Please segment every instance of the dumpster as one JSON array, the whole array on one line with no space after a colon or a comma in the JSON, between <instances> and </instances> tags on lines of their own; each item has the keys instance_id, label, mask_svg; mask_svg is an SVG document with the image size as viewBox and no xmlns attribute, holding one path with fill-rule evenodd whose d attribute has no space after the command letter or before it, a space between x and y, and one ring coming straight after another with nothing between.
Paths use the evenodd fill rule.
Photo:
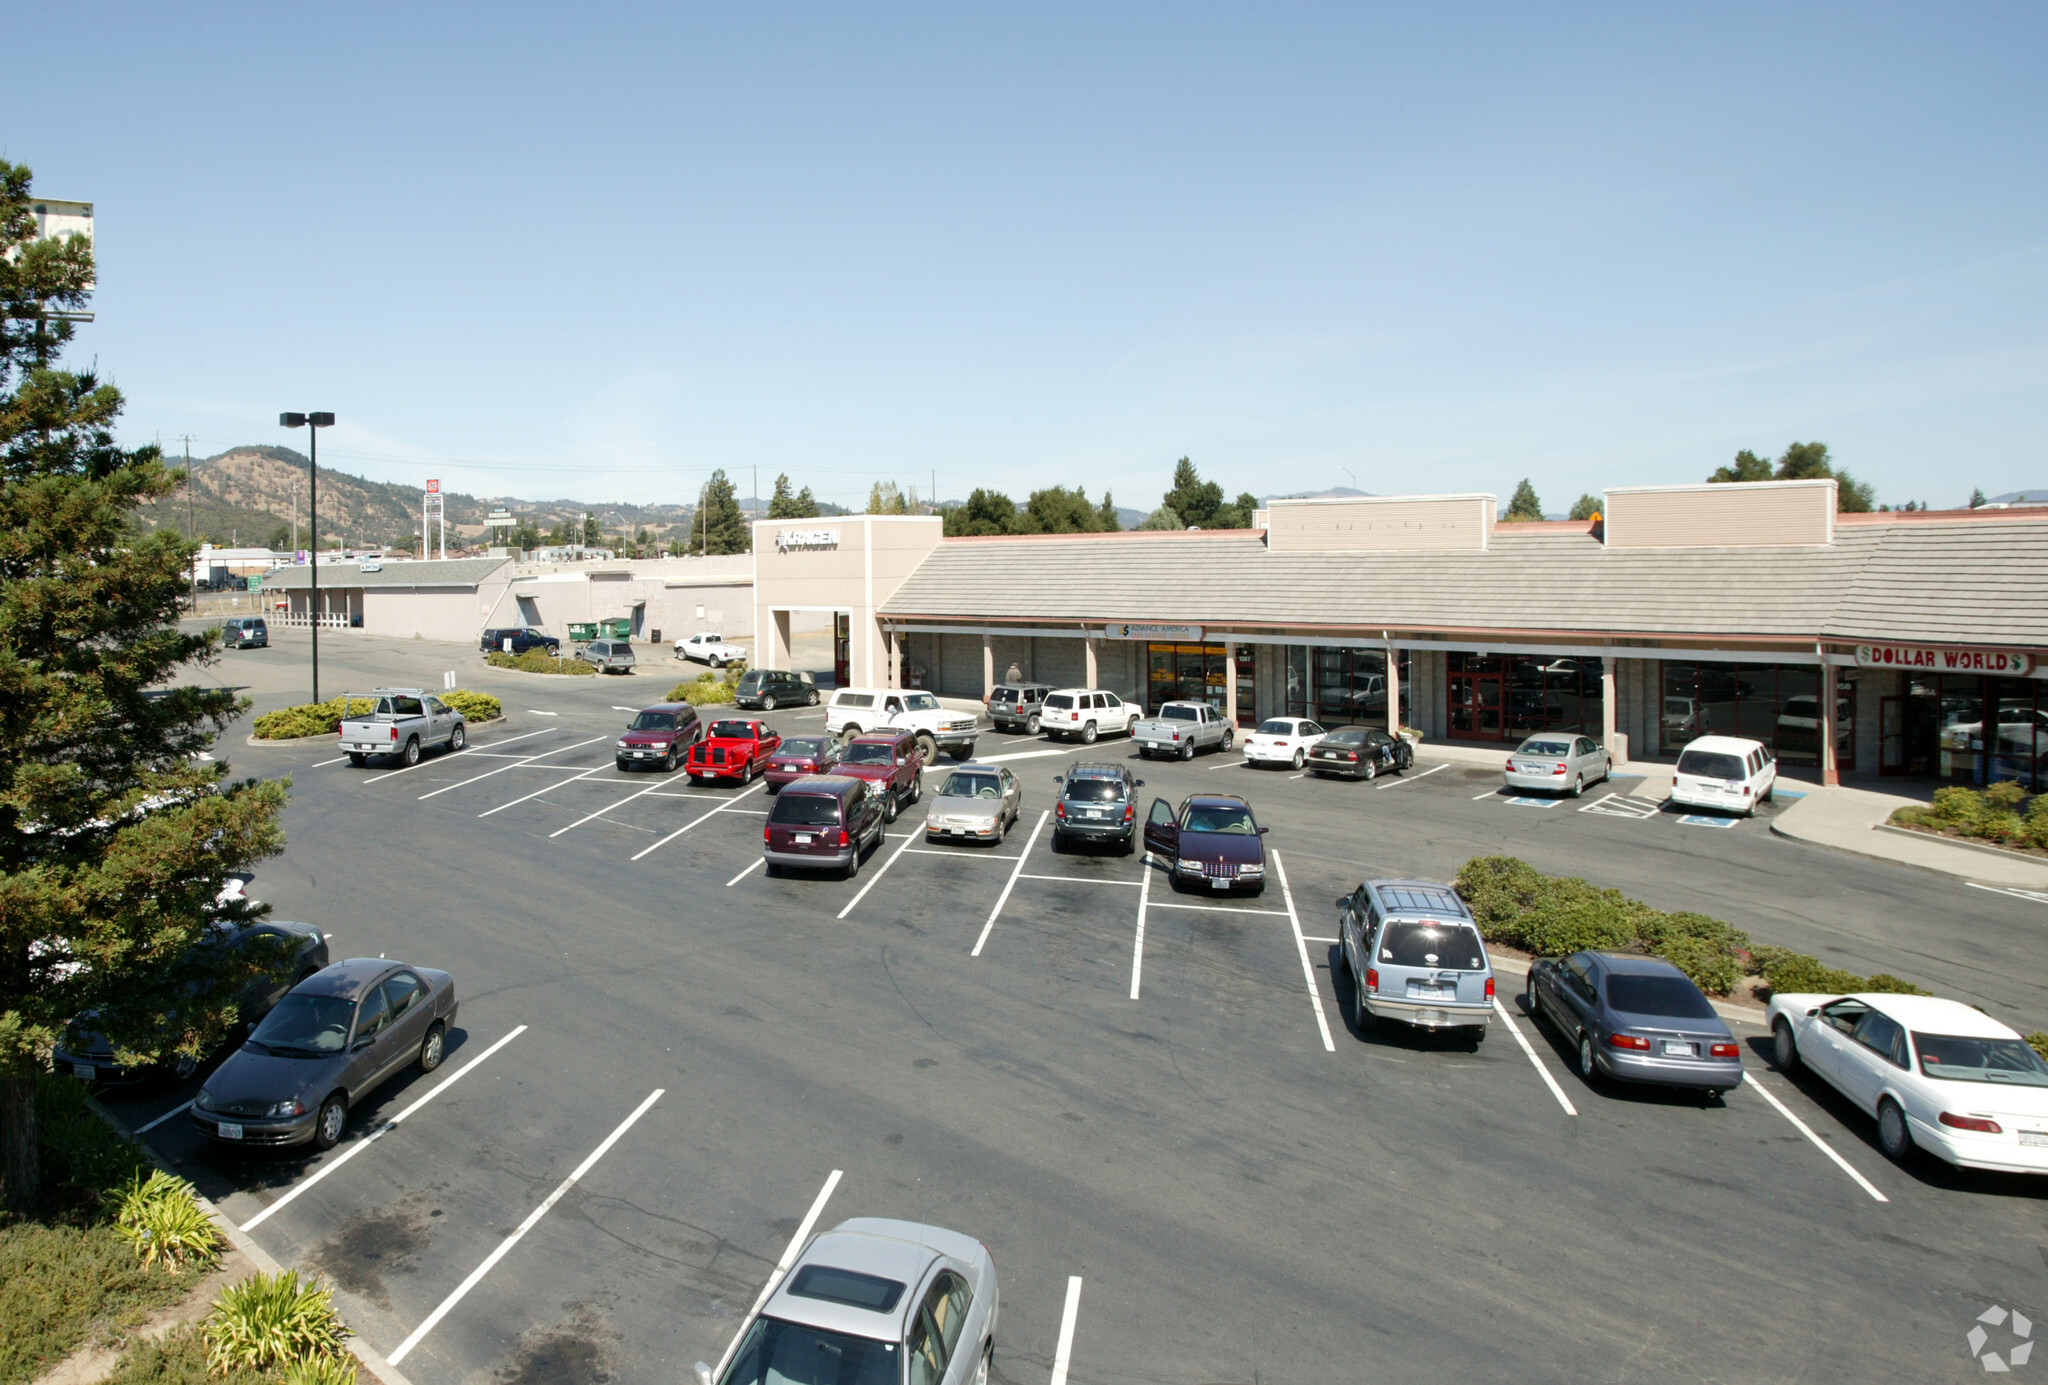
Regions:
<instances>
[{"instance_id":1,"label":"dumpster","mask_svg":"<svg viewBox=\"0 0 2048 1385\"><path fill-rule=\"evenodd\" d=\"M575 643L586 644L598 637L598 627L596 623L570 623L567 628L570 640Z\"/></svg>"},{"instance_id":2,"label":"dumpster","mask_svg":"<svg viewBox=\"0 0 2048 1385\"><path fill-rule=\"evenodd\" d=\"M600 637L618 640L628 639L631 635L632 623L631 618L613 618L598 622Z\"/></svg>"}]
</instances>

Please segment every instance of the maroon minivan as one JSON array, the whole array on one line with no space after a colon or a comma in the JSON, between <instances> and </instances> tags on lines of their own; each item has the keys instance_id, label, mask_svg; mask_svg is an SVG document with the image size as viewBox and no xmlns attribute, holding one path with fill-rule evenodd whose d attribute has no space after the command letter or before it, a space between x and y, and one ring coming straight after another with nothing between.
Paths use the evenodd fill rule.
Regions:
<instances>
[{"instance_id":1,"label":"maroon minivan","mask_svg":"<svg viewBox=\"0 0 2048 1385\"><path fill-rule=\"evenodd\" d=\"M859 872L862 853L882 843L885 829L882 795L864 779L836 775L806 777L792 781L778 793L764 829L764 858L768 875L778 875L783 868L836 869L849 879Z\"/></svg>"}]
</instances>

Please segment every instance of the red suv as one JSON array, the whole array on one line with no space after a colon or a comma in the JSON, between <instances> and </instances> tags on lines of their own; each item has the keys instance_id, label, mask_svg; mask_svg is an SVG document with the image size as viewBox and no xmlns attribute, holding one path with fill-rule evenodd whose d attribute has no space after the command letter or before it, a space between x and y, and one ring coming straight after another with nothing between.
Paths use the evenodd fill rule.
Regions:
<instances>
[{"instance_id":1,"label":"red suv","mask_svg":"<svg viewBox=\"0 0 2048 1385\"><path fill-rule=\"evenodd\" d=\"M921 773L924 763L915 732L908 729L885 729L855 737L843 745L834 773L867 780L882 797L885 821L893 822L900 811L921 798Z\"/></svg>"},{"instance_id":2,"label":"red suv","mask_svg":"<svg viewBox=\"0 0 2048 1385\"><path fill-rule=\"evenodd\" d=\"M703 733L695 707L687 703L663 703L641 710L615 744L615 763L621 772L636 767L656 767L671 773L687 750Z\"/></svg>"}]
</instances>

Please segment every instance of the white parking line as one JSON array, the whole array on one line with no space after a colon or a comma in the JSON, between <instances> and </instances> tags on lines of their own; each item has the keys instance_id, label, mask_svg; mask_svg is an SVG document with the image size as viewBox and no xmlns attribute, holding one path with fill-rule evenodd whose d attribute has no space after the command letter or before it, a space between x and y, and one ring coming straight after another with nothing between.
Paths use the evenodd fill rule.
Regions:
<instances>
[{"instance_id":1,"label":"white parking line","mask_svg":"<svg viewBox=\"0 0 2048 1385\"><path fill-rule=\"evenodd\" d=\"M852 911L902 854L909 850L912 843L917 839L915 835L907 836L904 842L867 881L848 904L838 913L837 918L842 920Z\"/></svg>"},{"instance_id":2,"label":"white parking line","mask_svg":"<svg viewBox=\"0 0 2048 1385\"><path fill-rule=\"evenodd\" d=\"M1048 810L1043 810L1020 855L1016 858L1017 864L994 906L976 943L970 953L970 957L979 957L986 943L996 920L1011 894L1016 882L1023 875L1023 866L1050 815Z\"/></svg>"},{"instance_id":3,"label":"white parking line","mask_svg":"<svg viewBox=\"0 0 2048 1385\"><path fill-rule=\"evenodd\" d=\"M397 1365L410 1351L523 1237L640 1118L664 1093L664 1089L656 1089L500 1244L386 1359Z\"/></svg>"},{"instance_id":4,"label":"white parking line","mask_svg":"<svg viewBox=\"0 0 2048 1385\"><path fill-rule=\"evenodd\" d=\"M1831 1146L1820 1138L1802 1119L1795 1114L1752 1073L1744 1072L1743 1081L1760 1093L1781 1115L1874 1199L1880 1202L1889 1202L1888 1198L1871 1183Z\"/></svg>"},{"instance_id":5,"label":"white parking line","mask_svg":"<svg viewBox=\"0 0 2048 1385\"><path fill-rule=\"evenodd\" d=\"M420 795L420 800L424 800L508 771L526 765L532 764L544 758L603 739L602 735L521 758L515 762Z\"/></svg>"},{"instance_id":6,"label":"white parking line","mask_svg":"<svg viewBox=\"0 0 2048 1385\"><path fill-rule=\"evenodd\" d=\"M980 861L1021 861L1024 857L999 854L993 852L979 851L966 852L955 848L932 848L910 847L906 849L909 854L927 854L963 860Z\"/></svg>"},{"instance_id":7,"label":"white parking line","mask_svg":"<svg viewBox=\"0 0 2048 1385\"><path fill-rule=\"evenodd\" d=\"M1148 852L1144 858L1144 874L1140 883L1141 895L1138 907L1129 998L1135 1001L1140 997L1141 972L1147 908L1149 904L1149 886L1152 875L1151 859ZM1070 1303L1079 1292L1070 1283Z\"/></svg>"},{"instance_id":8,"label":"white parking line","mask_svg":"<svg viewBox=\"0 0 2048 1385\"><path fill-rule=\"evenodd\" d=\"M138 1136L144 1134L169 1120L175 1116L189 1110L193 1104L193 1100L188 1100L153 1119L136 1129L133 1133Z\"/></svg>"},{"instance_id":9,"label":"white parking line","mask_svg":"<svg viewBox=\"0 0 2048 1385\"><path fill-rule=\"evenodd\" d=\"M730 888L755 870L761 867L765 861L765 857L753 861L744 869L726 882L726 888Z\"/></svg>"},{"instance_id":10,"label":"white parking line","mask_svg":"<svg viewBox=\"0 0 2048 1385\"><path fill-rule=\"evenodd\" d=\"M613 704L610 709L623 712L636 712L642 709L632 707L624 706Z\"/></svg>"},{"instance_id":11,"label":"white parking line","mask_svg":"<svg viewBox=\"0 0 2048 1385\"><path fill-rule=\"evenodd\" d=\"M1417 782L1449 767L1449 764L1440 764L1412 778L1400 777L1375 785L1377 791L1382 791L1403 786Z\"/></svg>"},{"instance_id":12,"label":"white parking line","mask_svg":"<svg viewBox=\"0 0 2048 1385\"><path fill-rule=\"evenodd\" d=\"M1479 794L1474 796L1473 801L1478 801L1497 796L1500 790L1495 789L1489 789Z\"/></svg>"},{"instance_id":13,"label":"white parking line","mask_svg":"<svg viewBox=\"0 0 2048 1385\"><path fill-rule=\"evenodd\" d=\"M740 1321L738 1330L711 1373L714 1380L719 1379L740 1342L740 1336L777 1287L804 1245L830 1197L843 1176L843 1170L833 1169L748 1312Z\"/></svg>"},{"instance_id":14,"label":"white parking line","mask_svg":"<svg viewBox=\"0 0 2048 1385\"><path fill-rule=\"evenodd\" d=\"M1215 765L1207 767L1207 772L1215 772L1219 770L1242 768L1246 767L1247 762L1239 761Z\"/></svg>"},{"instance_id":15,"label":"white parking line","mask_svg":"<svg viewBox=\"0 0 2048 1385\"><path fill-rule=\"evenodd\" d=\"M1243 915L1272 916L1278 917L1287 916L1286 911L1238 905L1207 905L1163 901L1148 905L1152 908L1212 912Z\"/></svg>"},{"instance_id":16,"label":"white parking line","mask_svg":"<svg viewBox=\"0 0 2048 1385\"><path fill-rule=\"evenodd\" d=\"M616 808L655 791L659 786L660 780L652 785L581 818L549 834L550 839L557 837L581 825L604 815Z\"/></svg>"},{"instance_id":17,"label":"white parking line","mask_svg":"<svg viewBox=\"0 0 2048 1385\"><path fill-rule=\"evenodd\" d=\"M602 771L603 766L597 766L511 801L477 814L479 818L486 817L548 793L567 784L575 782Z\"/></svg>"},{"instance_id":18,"label":"white parking line","mask_svg":"<svg viewBox=\"0 0 2048 1385\"><path fill-rule=\"evenodd\" d=\"M527 1025L520 1024L409 1105L317 1169L310 1177L297 1184L241 1226L242 1232L249 1232L395 1128L412 1114L446 1090L527 1029Z\"/></svg>"},{"instance_id":19,"label":"white parking line","mask_svg":"<svg viewBox=\"0 0 2048 1385\"><path fill-rule=\"evenodd\" d=\"M1069 1276L1061 1321L1049 1385L1066 1385L1069 1372L1083 1279L1078 1276Z\"/></svg>"},{"instance_id":20,"label":"white parking line","mask_svg":"<svg viewBox=\"0 0 2048 1385\"><path fill-rule=\"evenodd\" d=\"M1548 1088L1567 1114L1575 1117L1578 1113L1570 1100L1542 1062L1527 1038L1516 1024L1507 1010L1496 996L1494 1008Z\"/></svg>"},{"instance_id":21,"label":"white parking line","mask_svg":"<svg viewBox=\"0 0 2048 1385\"><path fill-rule=\"evenodd\" d=\"M1311 935L1303 935L1305 942L1335 945L1341 941L1339 938L1331 937L1323 937Z\"/></svg>"},{"instance_id":22,"label":"white parking line","mask_svg":"<svg viewBox=\"0 0 2048 1385\"><path fill-rule=\"evenodd\" d=\"M672 833L632 856L630 860L637 861L696 827L711 817L731 810L731 805L765 787L765 783L759 783L730 798L718 807L711 809Z\"/></svg>"},{"instance_id":23,"label":"white parking line","mask_svg":"<svg viewBox=\"0 0 2048 1385\"><path fill-rule=\"evenodd\" d=\"M1991 886L1965 881L1969 887L2028 900L2032 902L2048 904L2048 892L2034 891L2021 888L2010 888Z\"/></svg>"},{"instance_id":24,"label":"white parking line","mask_svg":"<svg viewBox=\"0 0 2048 1385\"><path fill-rule=\"evenodd\" d=\"M996 763L1027 758L1081 754L1086 747L1073 749L1055 749L1014 753L1003 755L978 757L974 763Z\"/></svg>"},{"instance_id":25,"label":"white parking line","mask_svg":"<svg viewBox=\"0 0 2048 1385\"><path fill-rule=\"evenodd\" d=\"M1143 883L1124 880L1108 879L1093 879L1078 877L1060 876L1025 873L1018 878L1069 884L1098 884L1138 887Z\"/></svg>"},{"instance_id":26,"label":"white parking line","mask_svg":"<svg viewBox=\"0 0 2048 1385\"><path fill-rule=\"evenodd\" d=\"M344 755L328 760L314 763L311 767L325 767L342 763L349 758L345 753Z\"/></svg>"},{"instance_id":27,"label":"white parking line","mask_svg":"<svg viewBox=\"0 0 2048 1385\"><path fill-rule=\"evenodd\" d=\"M1305 981L1311 999L1320 1033L1326 1051L1334 1053L1335 1049L1320 991L1315 981L1313 969L1291 896L1291 890L1280 854L1276 849L1271 853L1275 868L1278 873L1288 916L1296 941Z\"/></svg>"},{"instance_id":28,"label":"white parking line","mask_svg":"<svg viewBox=\"0 0 2048 1385\"><path fill-rule=\"evenodd\" d=\"M544 711L528 708L528 712L533 715L553 717L559 716L559 712L549 711Z\"/></svg>"}]
</instances>

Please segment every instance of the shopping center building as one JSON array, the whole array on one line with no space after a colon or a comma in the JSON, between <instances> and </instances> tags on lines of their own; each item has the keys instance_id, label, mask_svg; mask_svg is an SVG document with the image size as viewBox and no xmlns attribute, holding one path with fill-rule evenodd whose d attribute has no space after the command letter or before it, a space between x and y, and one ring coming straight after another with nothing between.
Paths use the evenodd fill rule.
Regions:
<instances>
[{"instance_id":1,"label":"shopping center building","mask_svg":"<svg viewBox=\"0 0 2048 1385\"><path fill-rule=\"evenodd\" d=\"M1604 740L1628 759L1670 759L1690 738L1710 732L1754 737L1832 781L1838 769L1982 783L2011 778L2048 789L2048 517L2025 510L1837 515L1834 481L1611 489L1597 522L1498 524L1491 494L1275 501L1250 530L943 539L939 518L861 516L756 523L752 622L768 666L788 666L792 617L825 613L835 621L837 678L855 684L904 684L975 698L1007 678L1104 689L1152 709L1170 698L1202 698L1243 726L1274 715L1409 726L1428 740L1507 747L1535 730L1573 730Z\"/></svg>"}]
</instances>

